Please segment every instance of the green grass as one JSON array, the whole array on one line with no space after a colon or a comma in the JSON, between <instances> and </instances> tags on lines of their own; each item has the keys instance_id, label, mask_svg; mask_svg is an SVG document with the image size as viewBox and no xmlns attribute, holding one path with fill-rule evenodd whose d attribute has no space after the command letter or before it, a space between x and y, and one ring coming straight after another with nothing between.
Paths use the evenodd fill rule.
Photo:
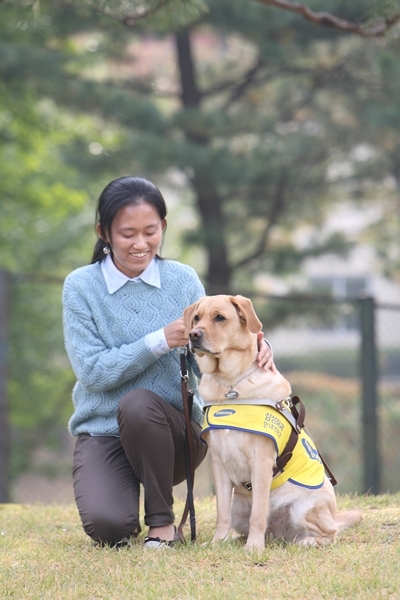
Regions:
<instances>
[{"instance_id":1,"label":"green grass","mask_svg":"<svg viewBox=\"0 0 400 600\"><path fill-rule=\"evenodd\" d=\"M336 545L321 549L303 548L277 541L270 542L261 555L245 553L241 542L233 541L215 546L210 545L215 523L215 499L211 497L196 500L198 539L194 545L180 546L173 550L143 551L143 532L130 548L119 550L95 547L83 532L75 506L0 505L0 595L2 599L28 600L33 599L71 600L164 599L184 600L201 599L327 599L400 598L398 567L400 559L400 494L363 497L338 496L339 507L360 508L364 517L362 524L341 534ZM178 521L183 509L183 501L177 501L175 507Z\"/></svg>"}]
</instances>

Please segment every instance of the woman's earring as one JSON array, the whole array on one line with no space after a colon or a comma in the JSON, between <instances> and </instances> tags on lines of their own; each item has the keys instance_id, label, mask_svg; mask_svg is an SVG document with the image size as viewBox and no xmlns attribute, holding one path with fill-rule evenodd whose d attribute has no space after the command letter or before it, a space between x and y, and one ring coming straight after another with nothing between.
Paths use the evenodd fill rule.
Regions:
<instances>
[{"instance_id":1,"label":"woman's earring","mask_svg":"<svg viewBox=\"0 0 400 600\"><path fill-rule=\"evenodd\" d=\"M107 246L106 245L103 249L103 253L107 255L110 254L110 248Z\"/></svg>"}]
</instances>

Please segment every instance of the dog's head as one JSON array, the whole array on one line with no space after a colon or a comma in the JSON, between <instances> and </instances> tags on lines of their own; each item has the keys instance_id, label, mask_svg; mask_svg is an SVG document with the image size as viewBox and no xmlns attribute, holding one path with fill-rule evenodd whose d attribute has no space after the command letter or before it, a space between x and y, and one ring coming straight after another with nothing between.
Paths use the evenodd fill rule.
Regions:
<instances>
[{"instance_id":1,"label":"dog's head","mask_svg":"<svg viewBox=\"0 0 400 600\"><path fill-rule=\"evenodd\" d=\"M243 350L250 346L255 334L261 331L262 325L254 310L251 300L242 296L217 295L204 297L197 302L186 308L183 316L185 325L188 332L191 350L200 356L206 355L218 358L224 351L232 349Z\"/></svg>"}]
</instances>

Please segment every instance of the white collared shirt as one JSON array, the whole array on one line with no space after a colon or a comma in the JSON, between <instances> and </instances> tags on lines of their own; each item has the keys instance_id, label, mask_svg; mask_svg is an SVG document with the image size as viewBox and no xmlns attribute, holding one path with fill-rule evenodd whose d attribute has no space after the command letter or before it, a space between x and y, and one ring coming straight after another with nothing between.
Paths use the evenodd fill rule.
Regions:
<instances>
[{"instance_id":1,"label":"white collared shirt","mask_svg":"<svg viewBox=\"0 0 400 600\"><path fill-rule=\"evenodd\" d=\"M122 287L129 281L134 282L141 280L149 285L160 288L161 286L159 267L156 259L154 258L140 275L134 278L130 278L120 271L115 265L109 254L101 263L101 267L108 291L111 295ZM167 353L171 350L168 345L165 337L164 328L146 335L145 340L147 346L157 358Z\"/></svg>"}]
</instances>

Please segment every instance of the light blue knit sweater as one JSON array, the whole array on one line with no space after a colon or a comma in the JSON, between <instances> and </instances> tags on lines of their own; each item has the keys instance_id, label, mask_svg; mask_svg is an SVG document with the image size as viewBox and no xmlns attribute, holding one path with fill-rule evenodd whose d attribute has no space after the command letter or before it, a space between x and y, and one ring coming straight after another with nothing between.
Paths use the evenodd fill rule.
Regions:
<instances>
[{"instance_id":1,"label":"light blue knit sweater","mask_svg":"<svg viewBox=\"0 0 400 600\"><path fill-rule=\"evenodd\" d=\"M73 392L74 412L69 423L70 433L75 436L84 433L103 435L119 435L116 415L119 402L122 396L130 390L136 388L152 390L178 409L183 410L181 388L179 350L174 348L168 353L156 358L143 340L146 335L163 327L182 316L184 308L196 301L205 294L203 286L194 270L190 267L174 261L162 260L158 262L160 272L161 288L154 287L142 281L128 282L113 294L109 294L99 262L77 269L66 278L63 291L64 333L66 350L77 379ZM195 374L200 375L193 356L188 355L188 364L191 386L197 391ZM203 419L201 398L195 393L192 418L201 424Z\"/></svg>"}]
</instances>

